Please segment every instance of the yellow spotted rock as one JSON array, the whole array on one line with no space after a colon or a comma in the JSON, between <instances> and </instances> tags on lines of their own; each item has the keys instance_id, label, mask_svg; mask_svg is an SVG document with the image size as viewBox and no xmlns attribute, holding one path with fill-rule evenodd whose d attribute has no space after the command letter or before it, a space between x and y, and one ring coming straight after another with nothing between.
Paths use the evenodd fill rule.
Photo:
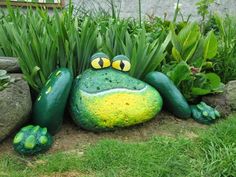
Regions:
<instances>
[{"instance_id":1,"label":"yellow spotted rock","mask_svg":"<svg viewBox=\"0 0 236 177\"><path fill-rule=\"evenodd\" d=\"M160 95L153 87L122 72L109 68L108 69L98 70L89 69L80 76L76 78L71 95L71 113L74 120L78 125L87 130L98 131L111 130L118 127L126 127L145 122L155 117L162 107L162 100Z\"/></svg>"},{"instance_id":2,"label":"yellow spotted rock","mask_svg":"<svg viewBox=\"0 0 236 177\"><path fill-rule=\"evenodd\" d=\"M44 152L50 148L52 144L52 139L51 135L47 132L47 128L42 128L39 126L27 125L29 126L24 127L18 132L14 138L13 143L14 149L19 153L23 155L32 155Z\"/></svg>"}]
</instances>

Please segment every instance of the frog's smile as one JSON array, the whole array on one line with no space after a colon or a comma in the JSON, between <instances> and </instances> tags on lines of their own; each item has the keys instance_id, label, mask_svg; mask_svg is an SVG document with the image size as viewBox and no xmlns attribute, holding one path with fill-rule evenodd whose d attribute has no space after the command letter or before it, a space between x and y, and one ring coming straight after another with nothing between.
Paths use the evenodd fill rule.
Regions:
<instances>
[{"instance_id":1,"label":"frog's smile","mask_svg":"<svg viewBox=\"0 0 236 177\"><path fill-rule=\"evenodd\" d=\"M145 87L139 90L135 90L123 88L116 88L108 90L101 91L96 93L90 93L86 91L81 90L82 93L80 93L88 96L101 96L105 94L118 93L136 93L145 92L146 89L147 91L147 86L145 86Z\"/></svg>"}]
</instances>

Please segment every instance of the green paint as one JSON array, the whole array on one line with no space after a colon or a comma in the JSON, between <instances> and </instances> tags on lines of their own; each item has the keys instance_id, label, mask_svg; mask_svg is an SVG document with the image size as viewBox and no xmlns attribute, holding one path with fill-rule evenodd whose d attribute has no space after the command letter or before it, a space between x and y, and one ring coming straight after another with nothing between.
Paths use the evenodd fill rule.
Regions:
<instances>
[{"instance_id":1,"label":"green paint","mask_svg":"<svg viewBox=\"0 0 236 177\"><path fill-rule=\"evenodd\" d=\"M120 71L115 70L111 68L107 68L107 69L96 70L90 69L86 70L80 77L76 79L77 81L74 83L80 83L80 89L89 93L95 93L116 88L126 88L132 90L139 90L143 89L146 85L145 83L137 79L135 79ZM83 79L78 79L81 77L83 77Z\"/></svg>"},{"instance_id":2,"label":"green paint","mask_svg":"<svg viewBox=\"0 0 236 177\"><path fill-rule=\"evenodd\" d=\"M192 116L193 119L200 123L206 124L210 124L215 122L217 118L221 117L220 116L220 113L215 109L209 106L203 102L200 103L196 105L193 105L191 106Z\"/></svg>"},{"instance_id":3,"label":"green paint","mask_svg":"<svg viewBox=\"0 0 236 177\"><path fill-rule=\"evenodd\" d=\"M160 93L164 101L164 106L171 112L176 116L180 118L186 119L191 117L191 110L189 105L186 100L178 89L170 79L164 74L160 72L155 72L157 71L149 73L145 78L145 81L157 89Z\"/></svg>"},{"instance_id":4,"label":"green paint","mask_svg":"<svg viewBox=\"0 0 236 177\"><path fill-rule=\"evenodd\" d=\"M36 140L34 135L31 135L27 138L26 139L24 145L25 148L28 149L33 149L34 148L36 144Z\"/></svg>"},{"instance_id":5,"label":"green paint","mask_svg":"<svg viewBox=\"0 0 236 177\"><path fill-rule=\"evenodd\" d=\"M92 56L90 59L90 61L91 61L97 58L108 58L109 60L109 57L105 54L101 52L97 52L99 53L96 53L93 55Z\"/></svg>"},{"instance_id":6,"label":"green paint","mask_svg":"<svg viewBox=\"0 0 236 177\"><path fill-rule=\"evenodd\" d=\"M46 135L47 133L47 128L42 128L42 132L41 130L42 135Z\"/></svg>"},{"instance_id":7,"label":"green paint","mask_svg":"<svg viewBox=\"0 0 236 177\"><path fill-rule=\"evenodd\" d=\"M203 111L203 116L208 116L209 115L207 111Z\"/></svg>"},{"instance_id":8,"label":"green paint","mask_svg":"<svg viewBox=\"0 0 236 177\"><path fill-rule=\"evenodd\" d=\"M112 62L119 60L131 61L129 59L129 58L123 55L118 55L112 59Z\"/></svg>"},{"instance_id":9,"label":"green paint","mask_svg":"<svg viewBox=\"0 0 236 177\"><path fill-rule=\"evenodd\" d=\"M66 105L70 90L72 82L72 76L70 70L66 68L60 68L56 70L50 75L50 76L48 80L50 80L49 84L44 86L41 91L39 95L40 95L41 99L37 100L34 105L33 108L33 116L32 116L35 124L40 126L42 127L46 127L51 134L55 134L60 129L63 119L64 110Z\"/></svg>"}]
</instances>

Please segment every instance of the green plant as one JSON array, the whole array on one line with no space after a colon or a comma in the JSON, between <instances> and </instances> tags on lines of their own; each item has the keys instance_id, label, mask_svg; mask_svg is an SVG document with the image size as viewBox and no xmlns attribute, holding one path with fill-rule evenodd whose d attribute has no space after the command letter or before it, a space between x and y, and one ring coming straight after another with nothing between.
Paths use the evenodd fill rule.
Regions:
<instances>
[{"instance_id":1,"label":"green plant","mask_svg":"<svg viewBox=\"0 0 236 177\"><path fill-rule=\"evenodd\" d=\"M100 15L96 16L93 15L89 16L81 14L73 15L74 10L72 5L68 8L59 12L55 10L52 15L48 15L47 11L38 8L34 11L30 8L24 13L9 7L8 9L9 13L1 21L0 32L5 35L0 37L0 47L5 55L13 55L19 57L19 62L25 78L34 90L38 91L42 88L51 72L60 67L65 67L69 68L75 77L89 67L89 59L92 54L98 51L102 51L106 53L111 57L120 54L125 54L130 58L133 66L131 71L131 75L141 79L147 73L156 69L165 57L166 53L165 50L170 40L170 35L166 38L168 31L166 27L152 25L148 27L145 22L141 27L135 20L114 18ZM10 45L4 45L5 42Z\"/></svg>"},{"instance_id":2,"label":"green plant","mask_svg":"<svg viewBox=\"0 0 236 177\"><path fill-rule=\"evenodd\" d=\"M42 88L51 72L52 72L58 67L66 67L70 69L74 76L75 76L89 66L88 58L95 52L97 51L96 45L97 33L97 27L95 21L92 17L86 16L73 16L73 6L70 6L68 10L61 11L60 14L56 9L51 17L47 11L38 8L34 11L28 8L24 14L18 10L14 10L10 7L8 8L9 14L1 20L0 32L2 32L0 39L0 46L5 55L9 55L12 52L15 56L19 57L19 62L25 78L31 86L33 88L38 91ZM5 43L10 44L5 46Z\"/></svg>"},{"instance_id":3,"label":"green plant","mask_svg":"<svg viewBox=\"0 0 236 177\"><path fill-rule=\"evenodd\" d=\"M0 91L1 91L5 88L7 87L10 82L14 82L14 78L13 80L8 74L7 76L7 71L5 70L0 70Z\"/></svg>"},{"instance_id":4,"label":"green plant","mask_svg":"<svg viewBox=\"0 0 236 177\"><path fill-rule=\"evenodd\" d=\"M173 21L173 23L175 23L177 19L177 17L180 11L180 0L177 0L175 10Z\"/></svg>"},{"instance_id":5,"label":"green plant","mask_svg":"<svg viewBox=\"0 0 236 177\"><path fill-rule=\"evenodd\" d=\"M173 24L171 28L172 34L172 38L171 40L173 45L171 55L171 59L164 65L163 70L172 80L180 89L188 100L190 101L200 95L204 95L221 91L221 84L219 76L214 73L209 73L208 70L212 68L213 64L212 62L217 53L217 40L212 30L205 37L201 34L200 29L197 23L191 23L186 26L177 34L176 33Z\"/></svg>"},{"instance_id":6,"label":"green plant","mask_svg":"<svg viewBox=\"0 0 236 177\"><path fill-rule=\"evenodd\" d=\"M197 7L197 11L198 13L201 17L201 29L203 33L205 30L206 20L207 16L209 13L209 8L212 3L214 3L215 0L200 0L196 3Z\"/></svg>"},{"instance_id":7,"label":"green plant","mask_svg":"<svg viewBox=\"0 0 236 177\"><path fill-rule=\"evenodd\" d=\"M236 31L235 27L236 25L236 21L235 23L236 18L231 16L227 15L223 18L216 14L213 17L215 23L214 27L218 29L217 36L219 42L218 43L218 49L219 49L216 57L216 61L214 67L215 72L219 74L221 77L223 82L226 83L231 80L235 80L236 78Z\"/></svg>"}]
</instances>

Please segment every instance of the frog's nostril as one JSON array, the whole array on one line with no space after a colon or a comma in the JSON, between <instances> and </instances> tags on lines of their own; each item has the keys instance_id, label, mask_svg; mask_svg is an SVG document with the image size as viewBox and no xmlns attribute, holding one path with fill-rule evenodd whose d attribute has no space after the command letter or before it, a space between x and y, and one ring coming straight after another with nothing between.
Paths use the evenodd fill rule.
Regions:
<instances>
[{"instance_id":1,"label":"frog's nostril","mask_svg":"<svg viewBox=\"0 0 236 177\"><path fill-rule=\"evenodd\" d=\"M97 90L100 90L100 87L97 87Z\"/></svg>"},{"instance_id":2,"label":"frog's nostril","mask_svg":"<svg viewBox=\"0 0 236 177\"><path fill-rule=\"evenodd\" d=\"M126 102L125 104L127 105L131 105L130 104Z\"/></svg>"}]
</instances>

